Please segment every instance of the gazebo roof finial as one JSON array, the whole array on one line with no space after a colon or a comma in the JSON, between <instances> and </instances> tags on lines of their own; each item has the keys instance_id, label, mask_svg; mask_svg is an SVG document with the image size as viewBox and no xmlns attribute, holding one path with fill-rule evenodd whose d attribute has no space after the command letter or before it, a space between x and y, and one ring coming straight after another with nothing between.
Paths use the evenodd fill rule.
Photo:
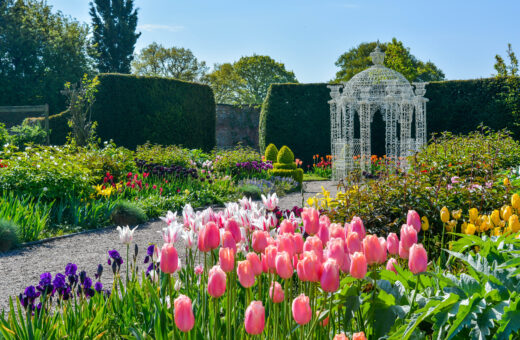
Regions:
<instances>
[{"instance_id":1,"label":"gazebo roof finial","mask_svg":"<svg viewBox=\"0 0 520 340\"><path fill-rule=\"evenodd\" d=\"M380 46L379 40L378 39L376 47L373 52L370 53L370 56L373 63L375 65L383 66L384 63L385 53L381 51Z\"/></svg>"}]
</instances>

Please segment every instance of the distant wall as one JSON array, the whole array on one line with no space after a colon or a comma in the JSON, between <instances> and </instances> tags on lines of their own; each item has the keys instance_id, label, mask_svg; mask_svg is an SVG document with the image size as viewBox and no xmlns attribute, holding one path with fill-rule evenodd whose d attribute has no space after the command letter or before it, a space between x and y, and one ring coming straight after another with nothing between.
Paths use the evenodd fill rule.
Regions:
<instances>
[{"instance_id":1,"label":"distant wall","mask_svg":"<svg viewBox=\"0 0 520 340\"><path fill-rule=\"evenodd\" d=\"M258 136L258 132L260 111L259 107L244 105L238 106L223 104L217 104L216 109L216 142L217 148L231 148L239 143L244 146L249 146L255 149L259 149Z\"/></svg>"}]
</instances>

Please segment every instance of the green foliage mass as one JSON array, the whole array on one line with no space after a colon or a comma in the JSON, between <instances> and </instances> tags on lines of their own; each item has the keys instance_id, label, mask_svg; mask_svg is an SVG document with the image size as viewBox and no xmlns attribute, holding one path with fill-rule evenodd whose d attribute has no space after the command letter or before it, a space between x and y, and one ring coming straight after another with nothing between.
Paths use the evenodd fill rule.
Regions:
<instances>
[{"instance_id":1,"label":"green foliage mass","mask_svg":"<svg viewBox=\"0 0 520 340\"><path fill-rule=\"evenodd\" d=\"M278 150L275 144L271 143L272 144L269 144L265 150L265 160L273 162L273 163L277 161L278 151Z\"/></svg>"},{"instance_id":2,"label":"green foliage mass","mask_svg":"<svg viewBox=\"0 0 520 340\"><path fill-rule=\"evenodd\" d=\"M137 204L133 202L125 200L119 200L115 205L110 218L112 223L119 226L124 226L129 225L134 226L146 222L147 218L145 211Z\"/></svg>"},{"instance_id":3,"label":"green foliage mass","mask_svg":"<svg viewBox=\"0 0 520 340\"><path fill-rule=\"evenodd\" d=\"M6 219L0 218L0 252L4 252L16 247L19 243L18 230L18 226L14 223Z\"/></svg>"},{"instance_id":4,"label":"green foliage mass","mask_svg":"<svg viewBox=\"0 0 520 340\"><path fill-rule=\"evenodd\" d=\"M74 82L79 80L83 74L91 70L91 61L87 54L88 38L88 26L72 19L59 12L52 11L52 7L43 1L33 0L18 1L14 0L0 1L0 57L0 81L2 85L0 89L0 105L40 105L48 102L51 112L58 112L65 108L65 99L60 93L64 83L68 81Z\"/></svg>"},{"instance_id":5,"label":"green foliage mass","mask_svg":"<svg viewBox=\"0 0 520 340\"><path fill-rule=\"evenodd\" d=\"M403 43L394 37L391 42L379 44L380 48L386 54L384 64L387 67L400 73L410 81L438 81L446 79L444 73L434 64L430 61L426 62L421 61L411 54L409 48L405 47ZM378 44L377 42L371 42L369 43L363 43L343 54L339 57L335 64L340 69L336 74L335 82L348 81L356 74L373 65L369 54L375 49Z\"/></svg>"},{"instance_id":6,"label":"green foliage mass","mask_svg":"<svg viewBox=\"0 0 520 340\"><path fill-rule=\"evenodd\" d=\"M94 0L90 5L90 15L92 19L93 34L92 41L92 48L89 52L96 62L96 66L99 72L130 73L135 44L141 33L136 33L138 18L138 9L134 9L134 0Z\"/></svg>"},{"instance_id":7,"label":"green foliage mass","mask_svg":"<svg viewBox=\"0 0 520 340\"><path fill-rule=\"evenodd\" d=\"M294 162L294 155L290 148L285 145L278 151L277 158L278 163L287 164L295 163Z\"/></svg>"},{"instance_id":8,"label":"green foliage mass","mask_svg":"<svg viewBox=\"0 0 520 340\"><path fill-rule=\"evenodd\" d=\"M22 148L27 144L43 144L46 142L47 132L42 128L38 125L21 124L13 127L10 130L10 134L9 139L10 143L18 147L18 148Z\"/></svg>"}]
</instances>

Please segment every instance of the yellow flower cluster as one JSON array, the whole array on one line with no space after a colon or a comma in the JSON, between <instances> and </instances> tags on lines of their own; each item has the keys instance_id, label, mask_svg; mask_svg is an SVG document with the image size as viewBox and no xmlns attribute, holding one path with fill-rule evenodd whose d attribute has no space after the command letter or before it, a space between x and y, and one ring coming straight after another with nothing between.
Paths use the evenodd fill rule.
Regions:
<instances>
[{"instance_id":1,"label":"yellow flower cluster","mask_svg":"<svg viewBox=\"0 0 520 340\"><path fill-rule=\"evenodd\" d=\"M121 189L121 184L119 183L117 183L115 188L111 186L106 186L105 188L102 184L94 186L94 188L96 191L96 195L98 196L109 197L115 192L119 191L120 187Z\"/></svg>"},{"instance_id":2,"label":"yellow flower cluster","mask_svg":"<svg viewBox=\"0 0 520 340\"><path fill-rule=\"evenodd\" d=\"M328 209L337 206L341 201L345 200L346 194L342 192L337 192L336 197L331 197L330 192L326 190L323 186L321 186L322 192L313 197L309 197L306 202L308 206L313 207L317 209ZM357 190L357 186L353 186L356 188ZM350 189L353 190L355 189Z\"/></svg>"},{"instance_id":3,"label":"yellow flower cluster","mask_svg":"<svg viewBox=\"0 0 520 340\"><path fill-rule=\"evenodd\" d=\"M479 213L478 209L474 208L469 209L468 214L468 220L462 220L460 231L465 234L472 235L476 233L485 233L489 232L492 235L497 236L508 233L516 233L520 231L520 223L518 215L520 212L520 196L516 193L511 196L511 204L492 211L491 214L483 214ZM449 211L446 207L442 207L440 214L441 219L445 226L446 230L450 232L455 231L462 214L462 210L455 210L451 212L451 220Z\"/></svg>"}]
</instances>

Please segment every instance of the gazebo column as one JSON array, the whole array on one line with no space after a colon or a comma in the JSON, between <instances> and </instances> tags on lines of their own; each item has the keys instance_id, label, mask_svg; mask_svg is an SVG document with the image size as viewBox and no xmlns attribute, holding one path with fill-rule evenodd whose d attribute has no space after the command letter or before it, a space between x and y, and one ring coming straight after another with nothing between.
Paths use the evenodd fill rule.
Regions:
<instances>
[{"instance_id":1,"label":"gazebo column","mask_svg":"<svg viewBox=\"0 0 520 340\"><path fill-rule=\"evenodd\" d=\"M416 123L416 147L417 151L423 144L424 146L427 142L427 138L426 115L426 105L429 100L424 97L426 91L425 86L429 83L424 82L420 83L412 83L416 86L415 93L415 101Z\"/></svg>"},{"instance_id":2,"label":"gazebo column","mask_svg":"<svg viewBox=\"0 0 520 340\"><path fill-rule=\"evenodd\" d=\"M333 174L332 173L333 179L337 180L343 178L345 173L344 166L345 162L344 157L342 160L341 145L342 137L344 133L341 124L342 120L342 116L340 94L341 85L331 85L327 87L331 90L330 94L332 99L328 101L330 108L331 136L331 150Z\"/></svg>"},{"instance_id":3,"label":"gazebo column","mask_svg":"<svg viewBox=\"0 0 520 340\"><path fill-rule=\"evenodd\" d=\"M361 151L360 160L361 170L365 171L369 170L368 166L370 161L371 153L371 130L370 126L371 116L371 110L369 102L363 101L365 102L361 102L359 111L360 121L360 147Z\"/></svg>"},{"instance_id":4,"label":"gazebo column","mask_svg":"<svg viewBox=\"0 0 520 340\"><path fill-rule=\"evenodd\" d=\"M408 100L403 99L401 104L400 117L401 129L400 134L401 132L400 138L401 136L400 145L400 160L403 165L405 158L409 155L409 151L411 147L410 143L411 137L411 126L413 110L413 106L411 104Z\"/></svg>"}]
</instances>

